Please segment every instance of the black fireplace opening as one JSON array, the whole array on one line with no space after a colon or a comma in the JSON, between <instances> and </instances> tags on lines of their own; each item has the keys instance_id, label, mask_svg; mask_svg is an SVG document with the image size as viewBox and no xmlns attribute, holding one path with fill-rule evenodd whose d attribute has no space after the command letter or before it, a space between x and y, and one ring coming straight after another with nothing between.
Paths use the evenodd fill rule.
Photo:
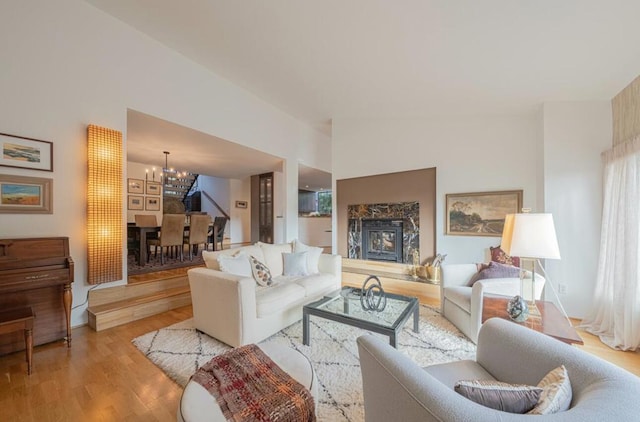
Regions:
<instances>
[{"instance_id":1,"label":"black fireplace opening","mask_svg":"<svg viewBox=\"0 0 640 422\"><path fill-rule=\"evenodd\" d=\"M398 219L364 219L362 222L362 245L361 250L363 259L403 263L403 221Z\"/></svg>"}]
</instances>

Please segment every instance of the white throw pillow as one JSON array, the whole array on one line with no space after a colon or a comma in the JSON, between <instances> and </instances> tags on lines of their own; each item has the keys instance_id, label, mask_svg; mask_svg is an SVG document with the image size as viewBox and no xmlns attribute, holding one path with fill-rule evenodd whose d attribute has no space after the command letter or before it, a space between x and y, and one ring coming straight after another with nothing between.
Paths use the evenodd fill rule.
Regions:
<instances>
[{"instance_id":1,"label":"white throw pillow","mask_svg":"<svg viewBox=\"0 0 640 422\"><path fill-rule=\"evenodd\" d=\"M297 253L282 253L284 265L283 276L305 276L309 274L307 267L307 258L308 252L301 252Z\"/></svg>"},{"instance_id":2,"label":"white throw pillow","mask_svg":"<svg viewBox=\"0 0 640 422\"><path fill-rule=\"evenodd\" d=\"M269 243L258 242L257 244L262 250L264 258L263 262L269 269L273 276L278 276L283 274L283 262L282 253L292 253L292 247L291 243L277 244L267 244Z\"/></svg>"},{"instance_id":3,"label":"white throw pillow","mask_svg":"<svg viewBox=\"0 0 640 422\"><path fill-rule=\"evenodd\" d=\"M231 256L227 255L218 255L217 260L221 271L232 274L248 277L252 277L252 271L248 256L244 252L240 252L235 255Z\"/></svg>"},{"instance_id":4,"label":"white throw pillow","mask_svg":"<svg viewBox=\"0 0 640 422\"><path fill-rule=\"evenodd\" d=\"M298 240L295 240L293 250L294 253L307 252L307 268L309 274L315 274L319 273L318 264L320 256L323 252L323 248L309 246L304 244Z\"/></svg>"}]
</instances>

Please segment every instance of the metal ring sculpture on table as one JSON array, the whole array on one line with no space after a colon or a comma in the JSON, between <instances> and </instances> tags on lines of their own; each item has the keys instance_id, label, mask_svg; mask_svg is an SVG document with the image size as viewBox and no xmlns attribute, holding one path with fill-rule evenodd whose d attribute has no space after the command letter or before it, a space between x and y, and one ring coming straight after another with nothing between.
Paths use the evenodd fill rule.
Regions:
<instances>
[{"instance_id":1,"label":"metal ring sculpture on table","mask_svg":"<svg viewBox=\"0 0 640 422\"><path fill-rule=\"evenodd\" d=\"M360 300L363 310L371 310L379 312L385 309L387 303L386 296L379 279L375 276L369 276L365 281L362 288ZM371 281L371 285L367 284Z\"/></svg>"}]
</instances>

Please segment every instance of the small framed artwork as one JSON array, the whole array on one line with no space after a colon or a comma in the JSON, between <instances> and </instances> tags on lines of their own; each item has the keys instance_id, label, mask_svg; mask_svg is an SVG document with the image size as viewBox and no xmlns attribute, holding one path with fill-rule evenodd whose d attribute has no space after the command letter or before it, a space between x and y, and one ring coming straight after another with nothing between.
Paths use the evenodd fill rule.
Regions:
<instances>
[{"instance_id":1,"label":"small framed artwork","mask_svg":"<svg viewBox=\"0 0 640 422\"><path fill-rule=\"evenodd\" d=\"M132 195L128 195L128 210L143 210L144 208L144 197L142 196Z\"/></svg>"},{"instance_id":2,"label":"small framed artwork","mask_svg":"<svg viewBox=\"0 0 640 422\"><path fill-rule=\"evenodd\" d=\"M237 208L241 208L246 209L248 205L247 201L235 201L235 207Z\"/></svg>"},{"instance_id":3,"label":"small framed artwork","mask_svg":"<svg viewBox=\"0 0 640 422\"><path fill-rule=\"evenodd\" d=\"M158 182L148 181L146 183L146 194L149 195L160 195L161 193L161 183Z\"/></svg>"},{"instance_id":4,"label":"small framed artwork","mask_svg":"<svg viewBox=\"0 0 640 422\"><path fill-rule=\"evenodd\" d=\"M146 201L145 210L150 211L159 211L160 209L160 198L158 197L146 197Z\"/></svg>"},{"instance_id":5,"label":"small framed artwork","mask_svg":"<svg viewBox=\"0 0 640 422\"><path fill-rule=\"evenodd\" d=\"M144 194L144 180L140 179L129 178L128 181L127 193L140 194Z\"/></svg>"},{"instance_id":6,"label":"small framed artwork","mask_svg":"<svg viewBox=\"0 0 640 422\"><path fill-rule=\"evenodd\" d=\"M0 175L0 213L9 213L13 214L34 213L53 214L52 201L52 188L53 180L46 178L39 178L9 175Z\"/></svg>"},{"instance_id":7,"label":"small framed artwork","mask_svg":"<svg viewBox=\"0 0 640 422\"><path fill-rule=\"evenodd\" d=\"M446 194L446 235L501 237L506 215L521 212L523 201L523 190L513 190L511 191L481 192L475 193Z\"/></svg>"},{"instance_id":8,"label":"small framed artwork","mask_svg":"<svg viewBox=\"0 0 640 422\"><path fill-rule=\"evenodd\" d=\"M13 135L0 133L0 166L23 168L46 171L53 171L53 142L45 141Z\"/></svg>"}]
</instances>

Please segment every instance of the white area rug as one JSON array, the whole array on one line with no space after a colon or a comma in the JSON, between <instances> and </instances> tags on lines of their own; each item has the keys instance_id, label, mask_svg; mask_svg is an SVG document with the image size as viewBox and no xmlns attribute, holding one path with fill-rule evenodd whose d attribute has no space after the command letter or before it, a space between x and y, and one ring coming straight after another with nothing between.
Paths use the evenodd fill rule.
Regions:
<instances>
[{"instance_id":1,"label":"white area rug","mask_svg":"<svg viewBox=\"0 0 640 422\"><path fill-rule=\"evenodd\" d=\"M267 339L263 343L276 342L297 349L309 358L313 365L319 379L319 395L316 399L316 413L319 421L364 421L364 414L361 375L355 338L369 332L338 323L311 316L311 346L302 346L302 323L298 322ZM230 347L194 329L190 319L133 339L132 343L179 385L184 386L196 369L207 362L213 357L230 349ZM464 359L474 359L476 347L432 307L420 306L420 334L412 331L413 321L410 317L398 338L398 349L422 366ZM388 337L379 335L387 342Z\"/></svg>"}]
</instances>

